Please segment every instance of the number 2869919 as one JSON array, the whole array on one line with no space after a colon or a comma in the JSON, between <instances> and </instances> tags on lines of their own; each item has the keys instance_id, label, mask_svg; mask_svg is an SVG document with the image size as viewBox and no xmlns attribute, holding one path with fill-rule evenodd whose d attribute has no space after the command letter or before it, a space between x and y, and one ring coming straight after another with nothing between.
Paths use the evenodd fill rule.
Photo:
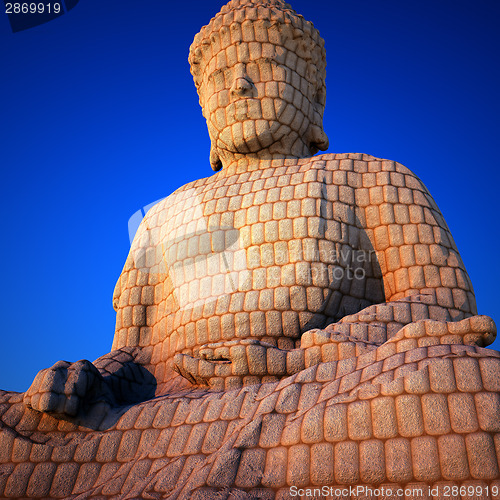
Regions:
<instances>
[{"instance_id":1,"label":"number 2869919","mask_svg":"<svg viewBox=\"0 0 500 500\"><path fill-rule=\"evenodd\" d=\"M14 3L5 3L5 13L8 14L52 14L50 13L59 14L62 9L61 3L57 2L16 2Z\"/></svg>"}]
</instances>

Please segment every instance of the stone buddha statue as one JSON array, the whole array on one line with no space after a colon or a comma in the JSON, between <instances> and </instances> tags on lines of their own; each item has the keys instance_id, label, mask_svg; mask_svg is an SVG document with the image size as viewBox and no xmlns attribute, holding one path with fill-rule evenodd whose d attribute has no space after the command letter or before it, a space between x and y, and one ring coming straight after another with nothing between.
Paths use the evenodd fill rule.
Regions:
<instances>
[{"instance_id":1,"label":"stone buddha statue","mask_svg":"<svg viewBox=\"0 0 500 500\"><path fill-rule=\"evenodd\" d=\"M61 362L40 372L25 394L3 392L0 479L0 493L8 497L95 498L287 498L299 489L348 486L405 488L413 484L423 488L467 487L497 489L498 472L499 353L484 348L496 338L493 320L477 313L472 285L443 216L419 178L399 163L362 154L316 154L329 146L322 124L325 101L325 45L316 29L282 0L231 0L194 39L188 58L211 140L210 163L216 174L183 186L155 206L144 216L112 298L118 316L112 351L95 361Z\"/></svg>"}]
</instances>

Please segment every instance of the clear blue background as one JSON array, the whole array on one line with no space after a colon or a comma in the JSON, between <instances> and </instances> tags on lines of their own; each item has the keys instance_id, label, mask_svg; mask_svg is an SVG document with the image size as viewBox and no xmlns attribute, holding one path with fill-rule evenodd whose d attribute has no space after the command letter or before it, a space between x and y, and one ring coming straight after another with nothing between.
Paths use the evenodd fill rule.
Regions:
<instances>
[{"instance_id":1,"label":"clear blue background","mask_svg":"<svg viewBox=\"0 0 500 500\"><path fill-rule=\"evenodd\" d=\"M114 330L113 289L129 250L127 223L132 213L189 181L210 175L208 137L187 63L188 48L196 32L220 9L222 2L207 0L172 2L164 0L82 0L72 11L40 27L12 34L6 14L0 14L0 139L1 267L0 328L1 342L0 389L26 390L37 371L59 360L94 359L110 350ZM294 0L293 7L316 24L326 41L328 61L325 127L331 142L330 152L359 152L399 161L414 171L429 188L446 218L475 287L479 311L499 321L498 209L500 156L497 151L499 137L500 3L496 0Z\"/></svg>"}]
</instances>

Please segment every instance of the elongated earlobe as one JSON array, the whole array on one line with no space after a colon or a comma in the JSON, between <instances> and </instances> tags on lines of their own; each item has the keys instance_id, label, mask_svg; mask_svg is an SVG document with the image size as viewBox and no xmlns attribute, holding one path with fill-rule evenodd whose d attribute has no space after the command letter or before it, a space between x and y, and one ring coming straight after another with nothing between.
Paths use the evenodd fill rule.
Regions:
<instances>
[{"instance_id":1,"label":"elongated earlobe","mask_svg":"<svg viewBox=\"0 0 500 500\"><path fill-rule=\"evenodd\" d=\"M309 130L309 147L313 155L319 150L323 151L327 150L329 146L329 140L327 136L322 127L312 124Z\"/></svg>"},{"instance_id":2,"label":"elongated earlobe","mask_svg":"<svg viewBox=\"0 0 500 500\"><path fill-rule=\"evenodd\" d=\"M213 144L212 143L210 154L210 162L212 170L216 172L221 170L223 166L221 161L219 157Z\"/></svg>"}]
</instances>

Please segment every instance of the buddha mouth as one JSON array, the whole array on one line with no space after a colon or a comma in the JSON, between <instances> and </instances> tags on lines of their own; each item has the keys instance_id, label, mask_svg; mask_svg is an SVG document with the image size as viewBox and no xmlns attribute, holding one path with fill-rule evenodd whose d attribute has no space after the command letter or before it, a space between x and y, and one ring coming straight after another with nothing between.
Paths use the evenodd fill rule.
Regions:
<instances>
[{"instance_id":1,"label":"buddha mouth","mask_svg":"<svg viewBox=\"0 0 500 500\"><path fill-rule=\"evenodd\" d=\"M226 118L229 125L232 122L238 122L247 119L252 119L254 120L262 118L261 101L255 97L247 96L249 97L242 96L230 103L226 109Z\"/></svg>"},{"instance_id":2,"label":"buddha mouth","mask_svg":"<svg viewBox=\"0 0 500 500\"><path fill-rule=\"evenodd\" d=\"M234 103L234 115L236 120L243 120L249 118L249 109L248 102L247 102L249 98L243 98L236 101Z\"/></svg>"}]
</instances>

